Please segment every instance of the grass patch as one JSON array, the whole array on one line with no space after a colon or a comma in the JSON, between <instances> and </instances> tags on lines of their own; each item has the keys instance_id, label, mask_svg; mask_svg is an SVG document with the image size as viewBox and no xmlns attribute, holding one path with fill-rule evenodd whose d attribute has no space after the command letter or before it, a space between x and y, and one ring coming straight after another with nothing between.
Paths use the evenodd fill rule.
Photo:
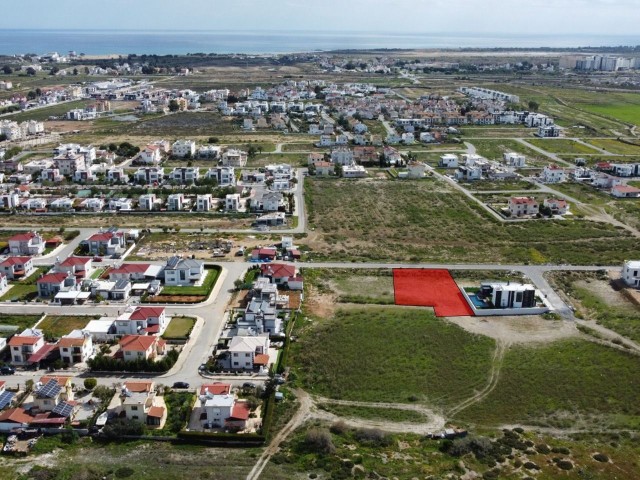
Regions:
<instances>
[{"instance_id":1,"label":"grass patch","mask_svg":"<svg viewBox=\"0 0 640 480\"><path fill-rule=\"evenodd\" d=\"M629 143L622 142L618 140L614 139L587 139L586 141L590 144L594 146L607 151L614 154L631 155L640 155L640 145L633 145Z\"/></svg>"},{"instance_id":2,"label":"grass patch","mask_svg":"<svg viewBox=\"0 0 640 480\"><path fill-rule=\"evenodd\" d=\"M591 148L574 140L564 139L541 139L538 138L534 139L528 139L527 142L551 153L566 154L588 154L599 153L597 149Z\"/></svg>"},{"instance_id":3,"label":"grass patch","mask_svg":"<svg viewBox=\"0 0 640 480\"><path fill-rule=\"evenodd\" d=\"M578 417L584 422L593 422L602 427L622 423L628 428L640 428L640 406L636 400L640 395L640 379L637 374L640 364L640 358L613 349L579 339L556 342L541 348L513 347L506 353L496 388L482 401L459 413L459 419L483 425L496 425L504 423L520 423L546 425L562 427L571 426Z\"/></svg>"},{"instance_id":4,"label":"grass patch","mask_svg":"<svg viewBox=\"0 0 640 480\"><path fill-rule=\"evenodd\" d=\"M85 328L89 321L93 319L99 318L99 315L93 316L73 316L69 315L55 316L51 316L47 315L43 321L37 327L42 330L46 338L50 338L57 339L71 332L72 330Z\"/></svg>"},{"instance_id":5,"label":"grass patch","mask_svg":"<svg viewBox=\"0 0 640 480\"><path fill-rule=\"evenodd\" d=\"M546 156L530 148L515 140L507 139L502 139L498 140L492 139L473 139L468 142L475 146L478 154L483 156L489 159L502 161L504 152L514 152L524 154L527 159L527 164L546 164L550 160Z\"/></svg>"},{"instance_id":6,"label":"grass patch","mask_svg":"<svg viewBox=\"0 0 640 480\"><path fill-rule=\"evenodd\" d=\"M470 334L458 327L435 318L431 310L391 307L372 307L343 310L339 310L332 319L305 324L296 334L300 337L291 347L292 369L307 391L332 398L378 402L407 402L415 398L440 406L450 405L472 394L474 390L485 383L490 366L494 343L491 339Z\"/></svg>"},{"instance_id":7,"label":"grass patch","mask_svg":"<svg viewBox=\"0 0 640 480\"><path fill-rule=\"evenodd\" d=\"M161 338L168 339L185 339L189 338L189 336L196 322L196 319L192 317L178 316L174 316L171 320L164 333Z\"/></svg>"},{"instance_id":8,"label":"grass patch","mask_svg":"<svg viewBox=\"0 0 640 480\"><path fill-rule=\"evenodd\" d=\"M13 286L0 298L0 301L30 301L35 299L38 295L37 282L38 278L48 270L48 267L39 267L35 269L34 273L25 279L20 281L9 283Z\"/></svg>"},{"instance_id":9,"label":"grass patch","mask_svg":"<svg viewBox=\"0 0 640 480\"><path fill-rule=\"evenodd\" d=\"M428 421L426 416L421 413L416 411L392 408L381 408L331 404L329 403L320 403L317 407L341 417L366 419L368 420L392 422L421 423Z\"/></svg>"},{"instance_id":10,"label":"grass patch","mask_svg":"<svg viewBox=\"0 0 640 480\"><path fill-rule=\"evenodd\" d=\"M0 331L3 336L12 331L20 332L28 328L32 328L41 317L38 315L22 315L0 314Z\"/></svg>"},{"instance_id":11,"label":"grass patch","mask_svg":"<svg viewBox=\"0 0 640 480\"><path fill-rule=\"evenodd\" d=\"M311 269L304 269L305 279L317 288L320 292L336 294L339 302L348 303L394 304L393 271L386 269L375 270L349 269Z\"/></svg>"},{"instance_id":12,"label":"grass patch","mask_svg":"<svg viewBox=\"0 0 640 480\"><path fill-rule=\"evenodd\" d=\"M503 223L495 219L478 205L440 181L426 180L397 182L386 180L351 181L327 180L307 178L305 189L309 226L315 229L315 238L309 242L309 258L315 261L330 260L369 262L375 261L412 262L533 263L541 261L539 255L531 256L532 248L544 257L543 262L585 265L621 263L636 246L636 240L627 232L610 225L576 218L558 221Z\"/></svg>"},{"instance_id":13,"label":"grass patch","mask_svg":"<svg viewBox=\"0 0 640 480\"><path fill-rule=\"evenodd\" d=\"M162 290L159 296L177 296L181 295L190 296L208 296L211 292L221 271L221 267L217 266L212 266L210 267L205 267L206 278L201 286L165 286Z\"/></svg>"},{"instance_id":14,"label":"grass patch","mask_svg":"<svg viewBox=\"0 0 640 480\"><path fill-rule=\"evenodd\" d=\"M600 275L594 272L556 272L550 276L556 287L569 296L579 315L586 320L592 320L635 342L640 342L640 309L621 292L615 291L606 275Z\"/></svg>"},{"instance_id":15,"label":"grass patch","mask_svg":"<svg viewBox=\"0 0 640 480\"><path fill-rule=\"evenodd\" d=\"M461 185L470 190L475 191L498 191L503 190L508 191L537 190L538 188L535 184L522 180L507 180L503 181L482 181L470 183L462 183Z\"/></svg>"}]
</instances>

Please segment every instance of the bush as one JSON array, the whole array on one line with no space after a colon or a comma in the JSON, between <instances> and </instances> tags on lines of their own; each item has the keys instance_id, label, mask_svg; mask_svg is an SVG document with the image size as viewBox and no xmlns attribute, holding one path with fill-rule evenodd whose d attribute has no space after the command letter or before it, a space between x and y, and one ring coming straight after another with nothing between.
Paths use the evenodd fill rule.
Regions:
<instances>
[{"instance_id":1,"label":"bush","mask_svg":"<svg viewBox=\"0 0 640 480\"><path fill-rule=\"evenodd\" d=\"M570 451L568 448L564 447L553 447L552 450L553 453L556 453L566 455L570 455Z\"/></svg>"},{"instance_id":2,"label":"bush","mask_svg":"<svg viewBox=\"0 0 640 480\"><path fill-rule=\"evenodd\" d=\"M573 468L573 464L571 461L565 460L560 460L557 464L558 467L563 470L572 470Z\"/></svg>"},{"instance_id":3,"label":"bush","mask_svg":"<svg viewBox=\"0 0 640 480\"><path fill-rule=\"evenodd\" d=\"M85 389L89 390L93 390L97 385L97 379L95 378L86 378L84 381L84 385Z\"/></svg>"},{"instance_id":4,"label":"bush","mask_svg":"<svg viewBox=\"0 0 640 480\"><path fill-rule=\"evenodd\" d=\"M598 453L593 455L593 459L599 462L604 463L605 463L609 461L609 457L607 455L600 453Z\"/></svg>"},{"instance_id":5,"label":"bush","mask_svg":"<svg viewBox=\"0 0 640 480\"><path fill-rule=\"evenodd\" d=\"M344 421L340 420L340 421L335 422L331 425L330 430L331 433L338 435L342 435L348 430L348 426L347 425Z\"/></svg>"},{"instance_id":6,"label":"bush","mask_svg":"<svg viewBox=\"0 0 640 480\"><path fill-rule=\"evenodd\" d=\"M123 436L128 435L139 436L145 434L145 425L139 421L123 419L116 419L116 420L106 425L102 431L104 436L109 439L117 439Z\"/></svg>"},{"instance_id":7,"label":"bush","mask_svg":"<svg viewBox=\"0 0 640 480\"><path fill-rule=\"evenodd\" d=\"M529 470L538 470L541 468L534 463L530 461L529 461L525 463L524 464L524 468L525 468Z\"/></svg>"},{"instance_id":8,"label":"bush","mask_svg":"<svg viewBox=\"0 0 640 480\"><path fill-rule=\"evenodd\" d=\"M393 441L388 437L386 433L378 429L358 429L355 433L355 438L361 443L370 445L381 446L389 446Z\"/></svg>"},{"instance_id":9,"label":"bush","mask_svg":"<svg viewBox=\"0 0 640 480\"><path fill-rule=\"evenodd\" d=\"M133 475L135 472L132 468L128 467L121 467L114 472L114 476L117 478L127 478Z\"/></svg>"},{"instance_id":10,"label":"bush","mask_svg":"<svg viewBox=\"0 0 640 480\"><path fill-rule=\"evenodd\" d=\"M545 444L539 444L535 447L538 453L546 455L547 454L551 453L551 450L549 446Z\"/></svg>"},{"instance_id":11,"label":"bush","mask_svg":"<svg viewBox=\"0 0 640 480\"><path fill-rule=\"evenodd\" d=\"M333 454L336 449L329 431L322 428L313 428L306 433L305 440L305 445L312 450L317 451L323 454Z\"/></svg>"}]
</instances>

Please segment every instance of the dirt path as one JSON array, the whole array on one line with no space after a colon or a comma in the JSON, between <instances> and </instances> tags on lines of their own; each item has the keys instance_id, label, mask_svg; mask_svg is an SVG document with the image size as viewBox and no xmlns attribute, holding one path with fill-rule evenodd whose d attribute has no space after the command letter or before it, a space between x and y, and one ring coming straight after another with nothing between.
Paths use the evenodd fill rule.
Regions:
<instances>
[{"instance_id":1,"label":"dirt path","mask_svg":"<svg viewBox=\"0 0 640 480\"><path fill-rule=\"evenodd\" d=\"M496 349L493 356L491 369L488 383L484 388L471 397L450 409L447 415L451 418L461 411L479 402L488 396L495 388L498 382L500 375L500 371L504 356L509 346L506 342L499 340L496 345Z\"/></svg>"},{"instance_id":2,"label":"dirt path","mask_svg":"<svg viewBox=\"0 0 640 480\"><path fill-rule=\"evenodd\" d=\"M278 451L280 446L283 441L305 421L312 406L312 401L309 395L302 390L296 389L294 392L300 403L299 409L281 431L274 436L271 441L247 476L247 480L257 480L273 455Z\"/></svg>"}]
</instances>

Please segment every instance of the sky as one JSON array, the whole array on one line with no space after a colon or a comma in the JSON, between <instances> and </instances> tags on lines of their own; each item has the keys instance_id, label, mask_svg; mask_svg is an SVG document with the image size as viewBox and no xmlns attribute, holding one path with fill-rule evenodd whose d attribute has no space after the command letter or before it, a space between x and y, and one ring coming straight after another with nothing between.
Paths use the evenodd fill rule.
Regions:
<instances>
[{"instance_id":1,"label":"sky","mask_svg":"<svg viewBox=\"0 0 640 480\"><path fill-rule=\"evenodd\" d=\"M434 33L445 32L507 34L527 34L538 33L542 35L581 34L619 35L637 34L640 21L640 0L177 0L21 0L9 9L1 8L0 29L88 29L203 30L214 31L218 30L313 31L328 31Z\"/></svg>"}]
</instances>

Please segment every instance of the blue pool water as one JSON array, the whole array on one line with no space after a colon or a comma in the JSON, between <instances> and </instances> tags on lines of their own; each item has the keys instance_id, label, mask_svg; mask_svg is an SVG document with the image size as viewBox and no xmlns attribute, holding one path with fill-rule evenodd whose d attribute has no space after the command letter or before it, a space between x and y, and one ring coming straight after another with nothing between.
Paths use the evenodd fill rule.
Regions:
<instances>
[{"instance_id":1,"label":"blue pool water","mask_svg":"<svg viewBox=\"0 0 640 480\"><path fill-rule=\"evenodd\" d=\"M476 308L488 308L489 306L484 301L477 297L477 295L473 294L469 294L469 297L473 303Z\"/></svg>"}]
</instances>

